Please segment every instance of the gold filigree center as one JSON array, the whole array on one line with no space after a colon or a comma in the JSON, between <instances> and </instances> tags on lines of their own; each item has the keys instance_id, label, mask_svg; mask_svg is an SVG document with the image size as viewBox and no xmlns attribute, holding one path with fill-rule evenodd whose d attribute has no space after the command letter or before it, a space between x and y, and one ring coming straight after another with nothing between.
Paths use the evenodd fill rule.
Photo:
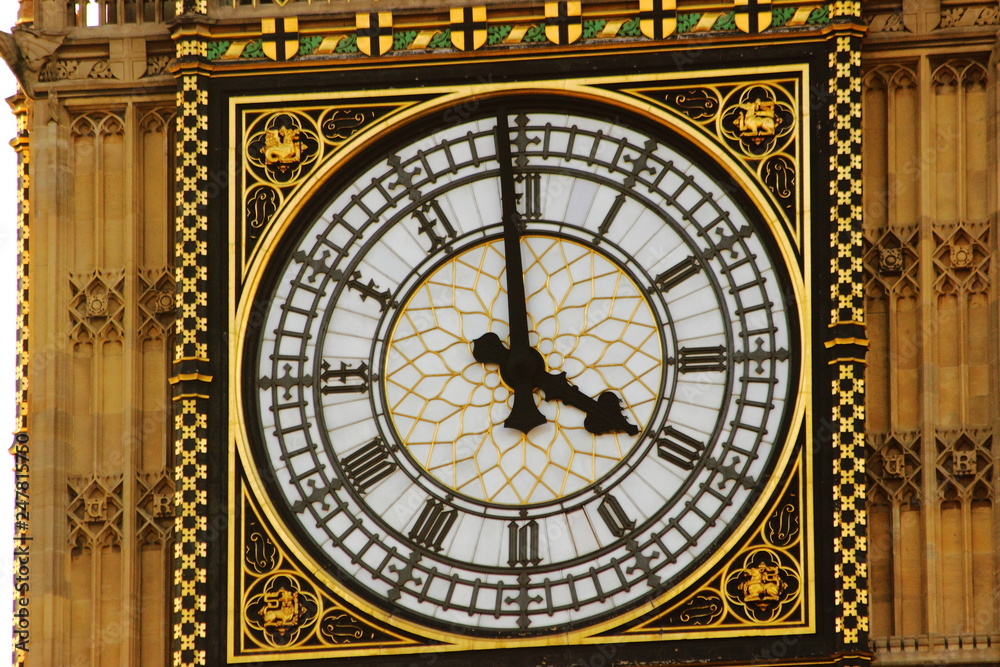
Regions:
<instances>
[{"instance_id":1,"label":"gold filigree center","mask_svg":"<svg viewBox=\"0 0 1000 667\"><path fill-rule=\"evenodd\" d=\"M513 506L557 500L595 483L615 467L639 439L622 433L593 435L584 428L584 412L556 401L544 401L542 391L535 391L535 400L548 422L525 434L502 425L510 412L512 392L503 384L497 365L479 363L473 359L470 342L490 330L506 341L508 334L503 245L499 240L470 248L442 264L420 284L400 312L389 341L384 375L386 400L394 426L410 455L426 472L453 491L478 500ZM528 235L521 240L531 344L543 356L549 373L566 372L568 380L590 397L612 389L621 397L624 414L641 428L649 422L659 395L662 376L659 325L648 300L626 272L602 253L570 240Z\"/></svg>"}]
</instances>

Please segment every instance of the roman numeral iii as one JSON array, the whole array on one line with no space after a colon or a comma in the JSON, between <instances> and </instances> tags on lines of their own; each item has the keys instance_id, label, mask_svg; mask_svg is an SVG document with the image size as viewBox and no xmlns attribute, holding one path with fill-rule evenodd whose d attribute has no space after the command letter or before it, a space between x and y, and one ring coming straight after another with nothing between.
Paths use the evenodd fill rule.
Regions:
<instances>
[{"instance_id":1,"label":"roman numeral iii","mask_svg":"<svg viewBox=\"0 0 1000 667\"><path fill-rule=\"evenodd\" d=\"M726 366L726 351L722 345L713 347L703 347L681 348L678 353L677 362L679 373L724 371Z\"/></svg>"}]
</instances>

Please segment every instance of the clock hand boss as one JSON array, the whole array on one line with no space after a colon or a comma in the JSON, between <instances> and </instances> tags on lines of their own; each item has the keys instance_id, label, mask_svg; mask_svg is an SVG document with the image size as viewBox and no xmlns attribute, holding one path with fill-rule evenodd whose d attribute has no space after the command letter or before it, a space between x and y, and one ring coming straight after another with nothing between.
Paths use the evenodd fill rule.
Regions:
<instances>
[{"instance_id":1,"label":"clock hand boss","mask_svg":"<svg viewBox=\"0 0 1000 667\"><path fill-rule=\"evenodd\" d=\"M506 111L502 109L497 118L496 139L500 171L503 231L510 333L510 349L506 348L495 333L486 333L473 342L473 355L480 363L498 363L503 381L514 390L514 401L511 412L503 425L526 433L547 421L534 404L534 389L543 389L545 401L558 400L586 412L584 427L593 435L622 431L634 436L640 430L621 413L621 399L612 391L605 391L595 401L568 381L565 373L547 373L542 355L530 346L520 246L519 215L516 208L513 168L509 142L509 128Z\"/></svg>"},{"instance_id":2,"label":"clock hand boss","mask_svg":"<svg viewBox=\"0 0 1000 667\"><path fill-rule=\"evenodd\" d=\"M595 399L585 394L568 380L565 372L551 373L542 371L535 374L532 379L533 389L542 389L546 401L558 400L582 411L587 415L584 421L584 426L587 431L596 435L618 432L624 432L630 435L638 435L639 429L628 421L621 411L621 400L614 391L604 391ZM476 339L473 344L473 355L480 363L495 363L501 367L501 375L507 383L505 372L511 353L504 345L495 333L489 332ZM504 426L511 427L509 418Z\"/></svg>"}]
</instances>

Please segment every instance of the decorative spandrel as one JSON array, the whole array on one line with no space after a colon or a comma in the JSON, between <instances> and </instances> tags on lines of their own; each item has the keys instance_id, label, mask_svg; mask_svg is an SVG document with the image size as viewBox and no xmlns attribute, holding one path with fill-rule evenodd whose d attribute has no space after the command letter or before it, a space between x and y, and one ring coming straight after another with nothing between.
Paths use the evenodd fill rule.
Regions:
<instances>
[{"instance_id":1,"label":"decorative spandrel","mask_svg":"<svg viewBox=\"0 0 1000 667\"><path fill-rule=\"evenodd\" d=\"M678 595L681 601L620 628L604 633L605 637L650 635L697 630L718 633L725 637L734 630L744 632L751 628L780 628L784 632L805 631L809 624L808 593L806 586L809 535L805 534L804 519L808 512L803 495L805 488L800 463L792 471L777 502L770 506L759 528L735 551L735 555L694 589Z\"/></svg>"},{"instance_id":2,"label":"decorative spandrel","mask_svg":"<svg viewBox=\"0 0 1000 667\"><path fill-rule=\"evenodd\" d=\"M773 196L796 244L801 246L803 227L799 217L804 209L806 193L802 189L804 174L800 154L802 147L799 103L803 81L796 77L777 76L773 79L707 84L630 86L622 91L653 102L690 123L692 127L715 140L736 159L740 161L761 187Z\"/></svg>"},{"instance_id":3,"label":"decorative spandrel","mask_svg":"<svg viewBox=\"0 0 1000 667\"><path fill-rule=\"evenodd\" d=\"M235 548L239 555L235 573L234 603L241 612L235 639L235 655L245 657L274 655L303 657L320 652L324 655L354 655L361 649L376 647L401 647L428 644L386 628L334 597L283 547L251 496L246 485L241 483L238 495L242 519Z\"/></svg>"},{"instance_id":4,"label":"decorative spandrel","mask_svg":"<svg viewBox=\"0 0 1000 667\"><path fill-rule=\"evenodd\" d=\"M270 109L247 108L243 110L243 141L236 181L234 206L236 232L241 250L241 266L245 266L252 256L258 242L278 213L294 196L309 177L335 156L341 145L373 122L407 106L405 102L368 103L341 106L334 102L326 105L281 106Z\"/></svg>"}]
</instances>

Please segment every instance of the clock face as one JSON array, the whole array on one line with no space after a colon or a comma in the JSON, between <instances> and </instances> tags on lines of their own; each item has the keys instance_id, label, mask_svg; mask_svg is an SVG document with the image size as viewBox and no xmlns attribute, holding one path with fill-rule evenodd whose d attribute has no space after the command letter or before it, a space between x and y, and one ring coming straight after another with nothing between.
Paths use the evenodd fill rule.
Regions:
<instances>
[{"instance_id":1,"label":"clock face","mask_svg":"<svg viewBox=\"0 0 1000 667\"><path fill-rule=\"evenodd\" d=\"M470 117L443 114L396 133L338 171L321 192L319 214L296 222L266 270L244 356L246 427L277 506L318 562L374 606L432 627L492 637L564 632L623 614L662 595L709 558L745 519L783 448L798 396L798 318L785 265L762 218L706 158L663 127L612 110L523 96Z\"/></svg>"}]
</instances>

